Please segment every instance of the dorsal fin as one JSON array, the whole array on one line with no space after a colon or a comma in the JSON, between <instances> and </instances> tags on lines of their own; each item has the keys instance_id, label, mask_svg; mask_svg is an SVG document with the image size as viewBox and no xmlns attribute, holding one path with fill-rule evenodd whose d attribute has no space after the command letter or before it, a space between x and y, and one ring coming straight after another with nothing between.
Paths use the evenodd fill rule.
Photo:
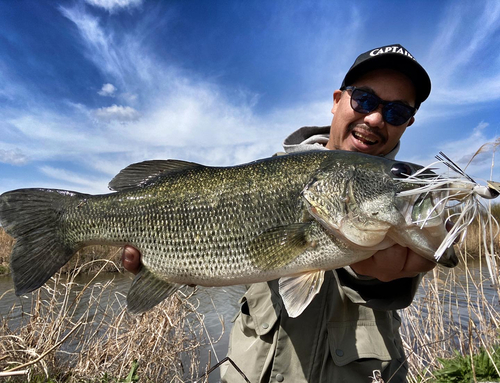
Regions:
<instances>
[{"instance_id":1,"label":"dorsal fin","mask_svg":"<svg viewBox=\"0 0 500 383\"><path fill-rule=\"evenodd\" d=\"M204 166L196 163L179 160L151 160L133 164L131 164L122 170L112 179L108 185L109 189L117 191L121 191L129 189L143 186L153 179L164 174L173 173L189 169L192 169Z\"/></svg>"}]
</instances>

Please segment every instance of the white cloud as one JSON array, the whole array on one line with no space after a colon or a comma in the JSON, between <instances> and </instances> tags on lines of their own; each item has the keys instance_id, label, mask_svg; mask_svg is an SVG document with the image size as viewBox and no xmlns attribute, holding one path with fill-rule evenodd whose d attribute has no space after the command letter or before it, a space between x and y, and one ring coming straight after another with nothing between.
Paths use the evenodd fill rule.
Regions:
<instances>
[{"instance_id":1,"label":"white cloud","mask_svg":"<svg viewBox=\"0 0 500 383\"><path fill-rule=\"evenodd\" d=\"M140 113L132 107L126 106L121 106L114 104L113 106L100 108L94 111L94 115L100 120L108 122L113 121L126 122L135 121L140 118Z\"/></svg>"},{"instance_id":2,"label":"white cloud","mask_svg":"<svg viewBox=\"0 0 500 383\"><path fill-rule=\"evenodd\" d=\"M129 93L128 92L126 93L120 94L119 97L124 100L124 101L128 103L132 103L136 102L138 98L137 94Z\"/></svg>"},{"instance_id":3,"label":"white cloud","mask_svg":"<svg viewBox=\"0 0 500 383\"><path fill-rule=\"evenodd\" d=\"M118 96L126 104L100 108L91 113L101 122L130 122L126 127L110 127L100 132L114 142L113 136L118 136L119 140L129 142L125 147L143 148L154 145L179 147L184 146L220 146L258 141L262 131L268 132L272 122L265 124L255 117L252 107L258 95L244 90L235 91L231 94L209 79L203 79L154 59L155 55L148 51L137 34L131 31L130 35L121 36L119 42L114 40L111 33L107 33L100 25L99 20L88 14L80 8L62 9L63 14L75 23L86 46L84 54L104 73L124 91ZM127 89L131 83L135 88L131 90ZM124 106L132 103L134 107Z\"/></svg>"},{"instance_id":4,"label":"white cloud","mask_svg":"<svg viewBox=\"0 0 500 383\"><path fill-rule=\"evenodd\" d=\"M79 190L85 190L85 192L94 193L101 193L107 189L107 184L109 181L99 178L80 174L60 168L56 168L51 166L41 166L40 171L47 176L56 180L62 181L65 189L71 189L75 188Z\"/></svg>"},{"instance_id":5,"label":"white cloud","mask_svg":"<svg viewBox=\"0 0 500 383\"><path fill-rule=\"evenodd\" d=\"M105 97L114 97L115 95L116 90L117 90L115 86L109 83L107 83L103 85L100 91L98 91L98 94Z\"/></svg>"},{"instance_id":6,"label":"white cloud","mask_svg":"<svg viewBox=\"0 0 500 383\"><path fill-rule=\"evenodd\" d=\"M26 164L29 160L28 156L27 156L19 149L17 148L13 150L6 150L0 149L0 162L1 162L14 165L22 165Z\"/></svg>"},{"instance_id":7,"label":"white cloud","mask_svg":"<svg viewBox=\"0 0 500 383\"><path fill-rule=\"evenodd\" d=\"M143 0L85 0L88 4L93 6L102 8L106 10L111 13L121 9L128 8L132 8L140 6L143 2Z\"/></svg>"},{"instance_id":8,"label":"white cloud","mask_svg":"<svg viewBox=\"0 0 500 383\"><path fill-rule=\"evenodd\" d=\"M77 27L81 35L83 41L86 46L84 53L90 61L95 63L98 68L104 73L110 77L114 78L121 83L123 83L122 59L120 50L114 48L111 36L102 29L99 24L100 20L85 11L80 7L68 8L60 7L62 14L74 23Z\"/></svg>"}]
</instances>

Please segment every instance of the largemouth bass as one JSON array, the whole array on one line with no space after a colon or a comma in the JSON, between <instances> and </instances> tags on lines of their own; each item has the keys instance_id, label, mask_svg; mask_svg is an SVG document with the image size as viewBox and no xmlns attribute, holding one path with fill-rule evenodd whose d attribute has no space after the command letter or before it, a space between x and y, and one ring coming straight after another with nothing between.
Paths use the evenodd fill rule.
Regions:
<instances>
[{"instance_id":1,"label":"largemouth bass","mask_svg":"<svg viewBox=\"0 0 500 383\"><path fill-rule=\"evenodd\" d=\"M69 191L45 189L23 189L7 192L0 196L0 222L6 232L17 239L10 258L16 295L28 293L40 287L82 247L93 244L131 245L141 252L142 269L133 282L127 298L129 311L137 313L150 309L184 285L221 286L261 282L280 278L280 291L289 315L295 318L303 311L322 286L324 272L366 259L378 251L397 243L410 248L425 258L435 261L435 253L447 233L431 193L402 197L397 194L422 186L417 182L399 182L412 176L416 181L435 176L430 170L419 174L420 166L352 152L336 151L317 151L274 157L234 167L210 167L178 160L148 161L131 165L120 172L108 185L117 192L101 195L90 195ZM451 246L438 262L450 267L458 263ZM423 217L430 217L423 226L415 222Z\"/></svg>"}]
</instances>

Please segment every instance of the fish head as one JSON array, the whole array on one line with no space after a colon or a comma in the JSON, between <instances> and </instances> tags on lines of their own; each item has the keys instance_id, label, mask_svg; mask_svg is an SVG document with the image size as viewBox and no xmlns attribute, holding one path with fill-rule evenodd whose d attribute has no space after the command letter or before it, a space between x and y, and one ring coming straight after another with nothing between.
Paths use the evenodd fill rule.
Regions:
<instances>
[{"instance_id":1,"label":"fish head","mask_svg":"<svg viewBox=\"0 0 500 383\"><path fill-rule=\"evenodd\" d=\"M421 180L437 175L428 169L422 172L423 166L354 152L338 152L326 160L303 191L302 194L307 212L334 236L342 240L350 246L377 251L387 248L397 243L414 251L424 257L447 266L453 266L457 263L453 248L449 249L438 261L435 256L436 252L447 233L443 217L443 207L439 204L440 192L436 192L400 197L399 193L405 190L421 187ZM401 178L415 177L415 182L401 182Z\"/></svg>"}]
</instances>

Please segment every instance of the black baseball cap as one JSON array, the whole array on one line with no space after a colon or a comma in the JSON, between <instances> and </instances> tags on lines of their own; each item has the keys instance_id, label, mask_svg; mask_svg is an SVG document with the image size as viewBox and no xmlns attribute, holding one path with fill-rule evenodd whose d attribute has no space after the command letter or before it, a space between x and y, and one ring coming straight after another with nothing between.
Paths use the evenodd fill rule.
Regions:
<instances>
[{"instance_id":1,"label":"black baseball cap","mask_svg":"<svg viewBox=\"0 0 500 383\"><path fill-rule=\"evenodd\" d=\"M387 68L396 70L407 76L414 84L416 91L416 103L415 107L418 108L422 102L426 100L430 93L431 89L431 81L425 69L420 65L409 51L399 44L394 44L372 49L359 55L347 73L342 83L342 87L348 86L355 82L360 77L368 72L376 69Z\"/></svg>"}]
</instances>

